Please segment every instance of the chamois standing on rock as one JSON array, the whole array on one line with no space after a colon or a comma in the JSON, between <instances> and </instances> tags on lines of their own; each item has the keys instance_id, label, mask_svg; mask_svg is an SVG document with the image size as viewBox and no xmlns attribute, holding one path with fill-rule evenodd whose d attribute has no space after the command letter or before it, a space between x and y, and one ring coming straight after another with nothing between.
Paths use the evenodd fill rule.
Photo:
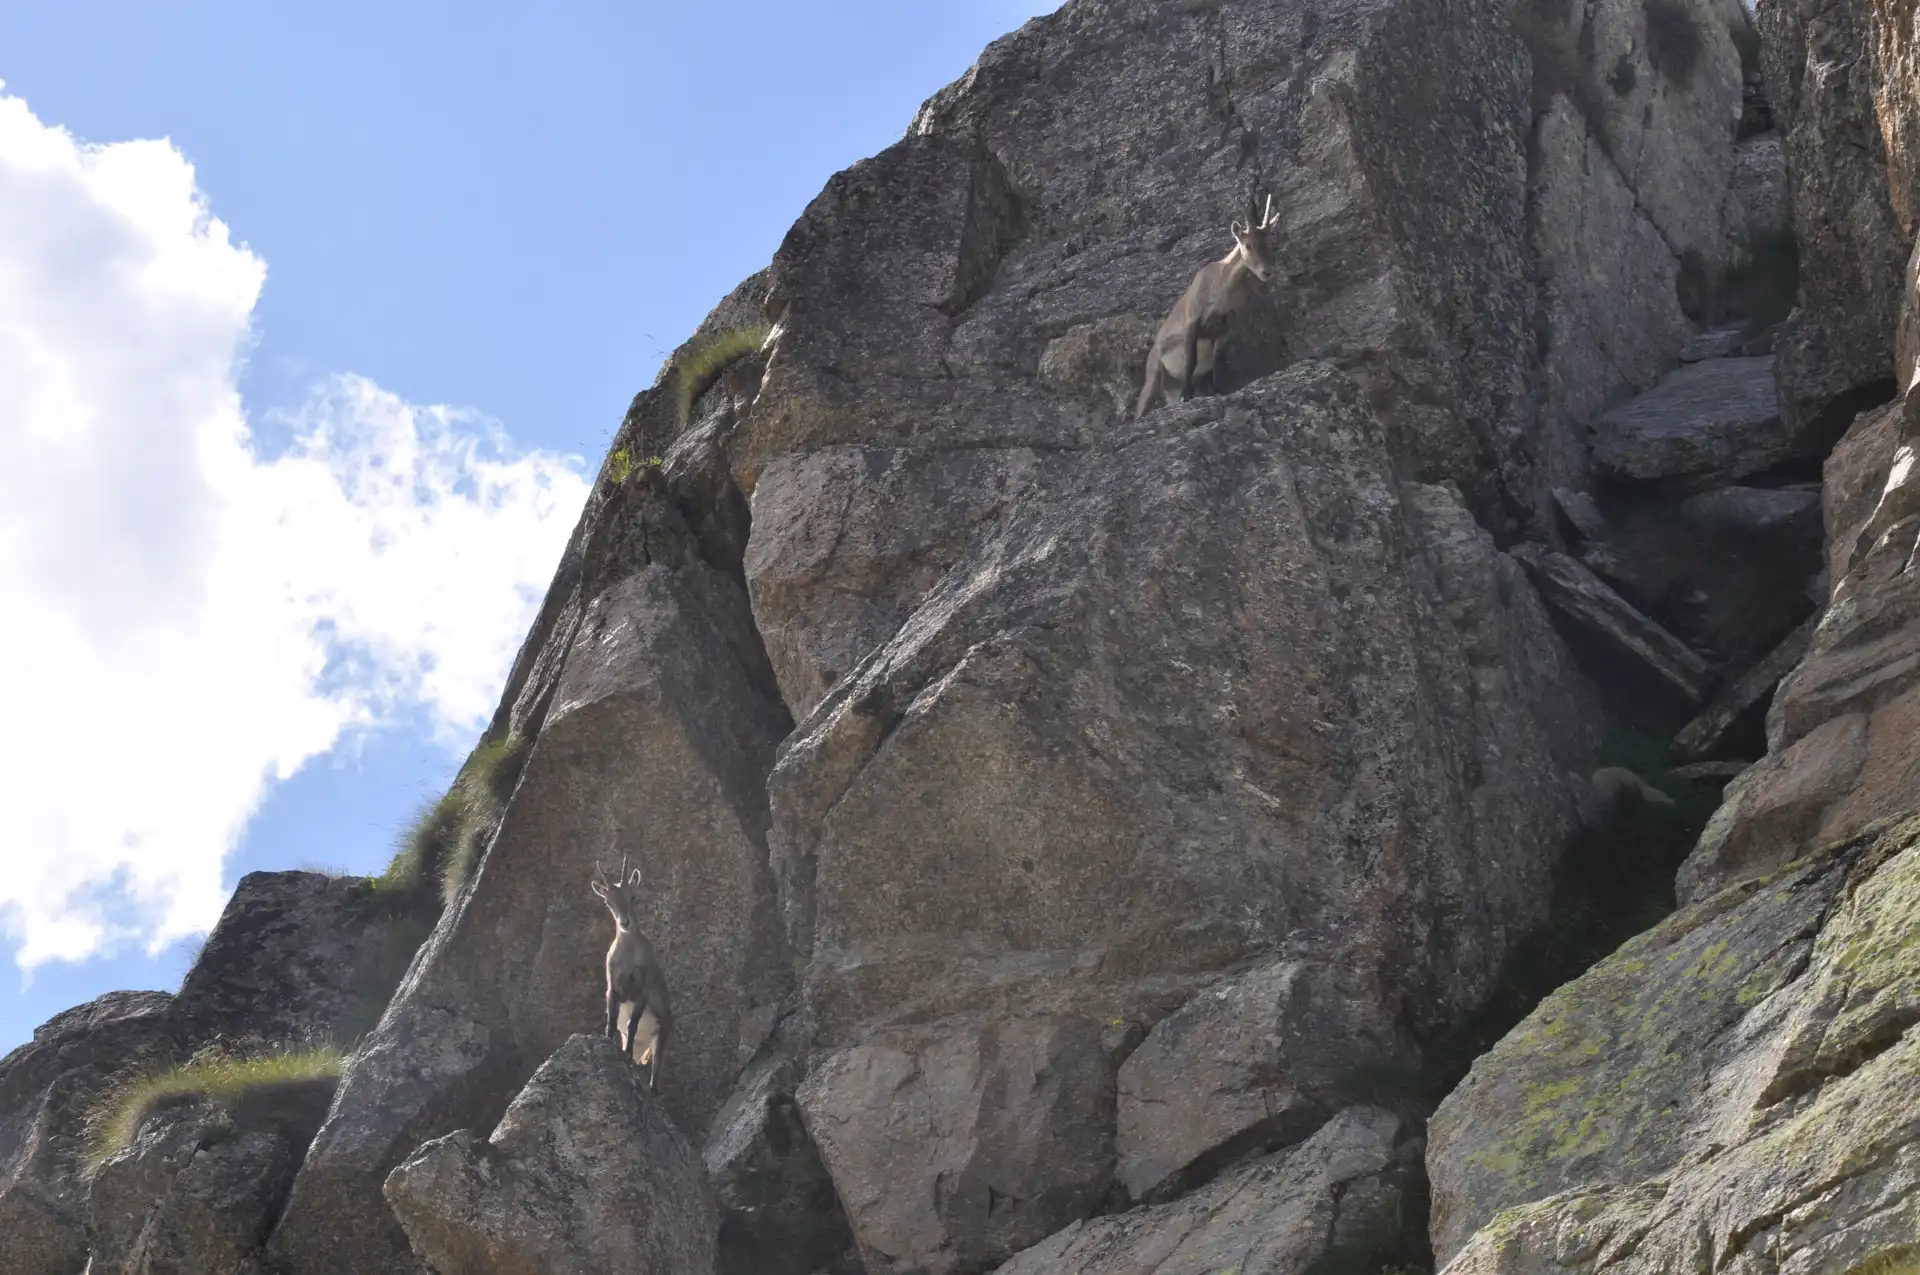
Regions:
<instances>
[{"instance_id":1,"label":"chamois standing on rock","mask_svg":"<svg viewBox=\"0 0 1920 1275\"><path fill-rule=\"evenodd\" d=\"M1141 419L1162 387L1162 376L1179 381L1181 401L1190 400L1196 375L1210 374L1213 392L1219 392L1218 352L1234 314L1243 302L1248 274L1267 283L1271 270L1265 235L1275 223L1270 194L1258 225L1249 220L1232 222L1229 228L1236 245L1225 257L1201 268L1159 328L1149 352L1145 381L1136 408L1135 420Z\"/></svg>"},{"instance_id":2,"label":"chamois standing on rock","mask_svg":"<svg viewBox=\"0 0 1920 1275\"><path fill-rule=\"evenodd\" d=\"M652 945L635 924L635 911L641 879L640 868L628 868L628 856L623 854L619 876L609 883L602 872L591 884L592 892L604 901L615 922L615 934L605 958L607 1034L620 1043L624 1054L635 1063L649 1066L648 1088L656 1089L662 1054L672 1022L667 986Z\"/></svg>"}]
</instances>

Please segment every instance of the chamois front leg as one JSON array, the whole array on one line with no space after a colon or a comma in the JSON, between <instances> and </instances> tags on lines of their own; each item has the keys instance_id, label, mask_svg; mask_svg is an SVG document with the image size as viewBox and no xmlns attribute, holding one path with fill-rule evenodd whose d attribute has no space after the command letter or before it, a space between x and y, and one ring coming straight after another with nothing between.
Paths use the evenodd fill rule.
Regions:
<instances>
[{"instance_id":1,"label":"chamois front leg","mask_svg":"<svg viewBox=\"0 0 1920 1275\"><path fill-rule=\"evenodd\" d=\"M1188 328L1184 341L1185 364L1183 372L1180 398L1182 402L1191 400L1197 359L1197 349L1199 338L1199 325L1196 323Z\"/></svg>"},{"instance_id":2,"label":"chamois front leg","mask_svg":"<svg viewBox=\"0 0 1920 1275\"><path fill-rule=\"evenodd\" d=\"M607 1018L606 1035L617 1042L621 1039L618 1021L618 1001L610 988L606 998L606 1014Z\"/></svg>"}]
</instances>

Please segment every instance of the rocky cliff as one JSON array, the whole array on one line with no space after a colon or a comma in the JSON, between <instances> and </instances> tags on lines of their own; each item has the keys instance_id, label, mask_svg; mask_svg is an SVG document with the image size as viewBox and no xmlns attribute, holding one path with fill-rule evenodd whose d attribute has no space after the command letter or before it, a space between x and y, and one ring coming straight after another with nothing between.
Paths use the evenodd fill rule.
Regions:
<instances>
[{"instance_id":1,"label":"rocky cliff","mask_svg":"<svg viewBox=\"0 0 1920 1275\"><path fill-rule=\"evenodd\" d=\"M1179 1275L1626 1266L1857 1273L1920 1245L1915 1178L1916 850L1912 474L1920 266L1910 261L1920 169L1911 2L1777 3L1755 29L1736 0L1076 0L995 44L885 152L832 178L762 270L725 298L629 410L509 680L487 746L519 740L480 854L407 969L366 958L355 927L407 925L340 882L360 906L296 921L333 939L219 956L310 884L245 884L181 995L112 997L57 1019L0 1070L1 1267L5 1275L212 1270L308 1275L631 1270L769 1275ZM157 1108L105 1167L84 1171L75 1146L102 1093L212 1040L292 1037L301 1017L346 1048L324 1121ZM1131 419L1154 325L1242 208L1272 198L1276 276L1234 320L1220 390ZM598 1041L606 917L588 882L627 853L677 1011L657 1094Z\"/></svg>"}]
</instances>

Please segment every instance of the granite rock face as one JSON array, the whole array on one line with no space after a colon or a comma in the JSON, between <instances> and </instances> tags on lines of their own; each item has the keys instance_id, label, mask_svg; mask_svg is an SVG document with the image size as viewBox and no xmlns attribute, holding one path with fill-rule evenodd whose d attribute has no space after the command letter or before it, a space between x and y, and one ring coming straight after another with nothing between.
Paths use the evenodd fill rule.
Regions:
<instances>
[{"instance_id":1,"label":"granite rock face","mask_svg":"<svg viewBox=\"0 0 1920 1275\"><path fill-rule=\"evenodd\" d=\"M1386 470L1378 424L1335 369L1309 365L1226 398L1185 405L1122 432L1084 460L1071 485L1032 501L950 571L895 639L827 695L785 748L773 774L773 861L823 1061L801 1100L865 1252L905 1264L950 1241L931 1221L921 1234L848 1192L850 1162L863 1182L951 1179L940 1141L904 1138L863 1148L815 1115L885 1108L901 1080L874 1059L915 1054L889 1042L908 1024L964 1015L1156 1022L1233 965L1275 950L1339 972L1328 1007L1302 1018L1300 1047L1263 1048L1259 1023L1247 1021L1237 1083L1203 1050L1187 1052L1178 1014L1128 1061L1118 1100L1130 1191L1225 1154L1305 1137L1328 1113L1309 1103L1293 1122L1246 1115L1290 1082L1396 1048L1396 1032L1450 1022L1488 986L1504 943L1544 907L1551 847L1572 829L1573 803L1558 776L1592 743L1586 697L1521 569L1495 549L1450 488L1400 487ZM941 1065L963 1075L991 1073L986 1039L970 1028L939 1036ZM1134 1101L1158 1088L1189 1094L1193 1127L1153 1132ZM1036 1200L1041 1182L1083 1204L1105 1185L1061 1167L1006 1194ZM1011 1254L1011 1242L951 1258L955 1269ZM1092 1164L1092 1152L1060 1152L1048 1164Z\"/></svg>"},{"instance_id":2,"label":"granite rock face","mask_svg":"<svg viewBox=\"0 0 1920 1275\"><path fill-rule=\"evenodd\" d=\"M1096 1209L1106 1195L1114 1167L1114 1076L1098 1024L1080 1017L1005 1019L976 1028L900 1029L836 1054L810 1075L798 1093L799 1105L845 1207L868 1275L920 1272L936 1275L984 1268Z\"/></svg>"},{"instance_id":3,"label":"granite rock face","mask_svg":"<svg viewBox=\"0 0 1920 1275\"><path fill-rule=\"evenodd\" d=\"M1427 1164L1432 1183L1434 1251L1450 1275L1521 1271L1650 1272L1679 1268L1849 1270L1876 1256L1908 1253L1920 1227L1920 972L1910 954L1920 935L1920 825L1908 819L1824 848L1784 874L1730 888L1677 914L1550 998L1480 1061L1432 1119Z\"/></svg>"},{"instance_id":4,"label":"granite rock face","mask_svg":"<svg viewBox=\"0 0 1920 1275\"><path fill-rule=\"evenodd\" d=\"M167 1060L173 1045L168 1012L173 997L157 992L114 992L60 1014L38 1029L33 1040L0 1059L0 1269L21 1275L71 1275L87 1262L86 1227L87 1189L80 1172L86 1143L85 1116L116 1072Z\"/></svg>"},{"instance_id":5,"label":"granite rock face","mask_svg":"<svg viewBox=\"0 0 1920 1275\"><path fill-rule=\"evenodd\" d=\"M485 1141L464 1130L426 1143L389 1176L384 1191L416 1250L439 1275L617 1275L711 1275L718 1215L698 1157L635 1068L608 1038L573 1036L534 1074Z\"/></svg>"},{"instance_id":6,"label":"granite rock face","mask_svg":"<svg viewBox=\"0 0 1920 1275\"><path fill-rule=\"evenodd\" d=\"M602 958L613 926L588 886L594 870L630 850L646 884L639 922L658 952L677 1012L662 1063L661 1102L684 1129L700 1135L768 1027L788 979L765 857L765 772L789 723L759 645L740 578L709 563L697 525L681 514L677 496L699 478L698 457L675 449L664 467L636 469L613 499L582 556L579 587L592 598L580 608L517 789L471 888L443 918L411 977L345 1071L337 1104L305 1163L270 1249L275 1260L295 1271L353 1271L410 1261L405 1239L377 1195L386 1173L429 1136L491 1122L529 1073L576 1031L604 1028Z\"/></svg>"},{"instance_id":7,"label":"granite rock face","mask_svg":"<svg viewBox=\"0 0 1920 1275\"><path fill-rule=\"evenodd\" d=\"M251 1275L258 1250L284 1202L297 1167L325 1114L334 1086L330 1079L271 1086L233 1102L186 1101L156 1110L145 1121L131 1145L105 1160L91 1179L88 1270L94 1275Z\"/></svg>"},{"instance_id":8,"label":"granite rock face","mask_svg":"<svg viewBox=\"0 0 1920 1275\"><path fill-rule=\"evenodd\" d=\"M1784 134L1800 268L1800 299L1778 342L1782 422L1789 436L1822 453L1845 431L1855 413L1893 396L1893 351L1900 310L1900 290L1912 232L1903 230L1890 202L1886 143L1876 116L1874 7L1872 0L1780 0L1760 7L1768 95ZM1911 94L1895 91L1888 101L1911 101Z\"/></svg>"},{"instance_id":9,"label":"granite rock face","mask_svg":"<svg viewBox=\"0 0 1920 1275\"><path fill-rule=\"evenodd\" d=\"M177 994L117 992L57 1017L0 1064L0 1271L70 1275L88 1260L89 1185L82 1175L88 1114L118 1078L175 1064L203 1046L218 1043L239 1050L323 1041L348 1046L375 1020L426 929L421 922L388 916L372 903L365 880L296 871L249 873L242 879ZM184 1229L162 1247L156 1239L148 1269L215 1270L226 1251L248 1251L258 1239L247 1227L270 1224L320 1113L300 1132L282 1133L276 1121L251 1131L266 1140L253 1149L273 1161L232 1170L234 1151L200 1165L170 1216ZM234 1189L252 1190L248 1206L264 1213L226 1233L213 1219ZM158 1196L139 1205L143 1217L160 1205Z\"/></svg>"}]
</instances>

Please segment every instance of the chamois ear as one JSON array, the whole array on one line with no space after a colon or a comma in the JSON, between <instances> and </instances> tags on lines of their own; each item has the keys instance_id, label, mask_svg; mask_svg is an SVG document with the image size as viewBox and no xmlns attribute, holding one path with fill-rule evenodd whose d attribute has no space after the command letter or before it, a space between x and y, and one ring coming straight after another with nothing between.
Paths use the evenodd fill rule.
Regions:
<instances>
[{"instance_id":1,"label":"chamois ear","mask_svg":"<svg viewBox=\"0 0 1920 1275\"><path fill-rule=\"evenodd\" d=\"M607 895L607 891L605 886L600 880L595 880L590 883L590 890L598 897L605 901Z\"/></svg>"},{"instance_id":2,"label":"chamois ear","mask_svg":"<svg viewBox=\"0 0 1920 1275\"><path fill-rule=\"evenodd\" d=\"M1230 231L1236 240L1245 238L1249 231L1249 224L1236 218L1230 225Z\"/></svg>"},{"instance_id":3,"label":"chamois ear","mask_svg":"<svg viewBox=\"0 0 1920 1275\"><path fill-rule=\"evenodd\" d=\"M627 884L637 886L641 881L641 870L636 867L631 872Z\"/></svg>"}]
</instances>

